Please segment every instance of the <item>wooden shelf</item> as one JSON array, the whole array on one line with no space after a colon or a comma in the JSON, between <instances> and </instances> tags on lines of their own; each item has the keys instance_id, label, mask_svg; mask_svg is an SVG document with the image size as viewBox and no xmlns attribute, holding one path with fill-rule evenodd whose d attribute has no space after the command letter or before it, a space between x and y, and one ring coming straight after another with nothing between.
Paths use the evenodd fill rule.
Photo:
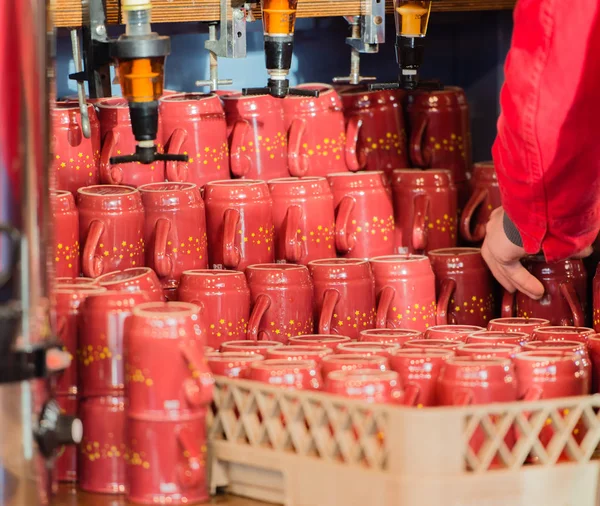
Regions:
<instances>
[{"instance_id":1,"label":"wooden shelf","mask_svg":"<svg viewBox=\"0 0 600 506\"><path fill-rule=\"evenodd\" d=\"M185 22L219 20L219 0L153 0L152 23L167 22ZM298 0L298 17L322 17L360 14L361 0ZM468 11L513 9L517 0L436 0L432 8L437 11ZM77 27L82 25L82 0L56 0L56 6L54 16L56 27ZM117 24L121 21L119 9L119 0L106 0L107 20L109 24ZM388 0L387 11L391 12L392 2ZM256 7L254 14L260 17L260 11Z\"/></svg>"}]
</instances>

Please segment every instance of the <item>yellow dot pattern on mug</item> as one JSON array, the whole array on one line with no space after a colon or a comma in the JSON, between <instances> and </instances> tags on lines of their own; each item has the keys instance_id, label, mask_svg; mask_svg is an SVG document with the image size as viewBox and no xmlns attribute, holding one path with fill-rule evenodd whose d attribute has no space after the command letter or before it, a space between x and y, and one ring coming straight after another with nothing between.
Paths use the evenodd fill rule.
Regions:
<instances>
[{"instance_id":1,"label":"yellow dot pattern on mug","mask_svg":"<svg viewBox=\"0 0 600 506\"><path fill-rule=\"evenodd\" d=\"M71 268L75 265L77 265L79 254L80 256L79 245L79 241L76 241L72 244L68 244L58 243L56 247L54 260L56 264L62 262L67 264L68 268Z\"/></svg>"},{"instance_id":2,"label":"yellow dot pattern on mug","mask_svg":"<svg viewBox=\"0 0 600 506\"><path fill-rule=\"evenodd\" d=\"M593 313L593 323L594 327L600 324L600 308L594 308Z\"/></svg>"},{"instance_id":3,"label":"yellow dot pattern on mug","mask_svg":"<svg viewBox=\"0 0 600 506\"><path fill-rule=\"evenodd\" d=\"M394 216L391 215L386 217L374 216L369 220L362 222L355 220L351 220L351 223L355 228L356 233L361 233L367 236L371 236L380 238L384 241L393 241L393 235L395 222L394 221Z\"/></svg>"},{"instance_id":4,"label":"yellow dot pattern on mug","mask_svg":"<svg viewBox=\"0 0 600 506\"><path fill-rule=\"evenodd\" d=\"M103 459L112 459L125 457L126 452L126 448L125 444L114 445L109 443L104 443L102 444L98 441L92 441L84 439L79 446L80 450L80 455L91 462Z\"/></svg>"},{"instance_id":5,"label":"yellow dot pattern on mug","mask_svg":"<svg viewBox=\"0 0 600 506\"><path fill-rule=\"evenodd\" d=\"M132 449L127 449L124 455L124 459L129 465L134 466L139 466L145 469L150 469L150 463L146 459L146 452L137 452Z\"/></svg>"},{"instance_id":6,"label":"yellow dot pattern on mug","mask_svg":"<svg viewBox=\"0 0 600 506\"><path fill-rule=\"evenodd\" d=\"M355 329L362 330L372 328L375 322L376 308L371 308L369 309L363 308L360 310L358 309L352 310L347 313L334 313L332 320L332 328L337 328L340 334L344 336L344 329L350 330Z\"/></svg>"},{"instance_id":7,"label":"yellow dot pattern on mug","mask_svg":"<svg viewBox=\"0 0 600 506\"><path fill-rule=\"evenodd\" d=\"M126 369L126 380L127 382L144 384L149 387L153 386L154 382L149 376L148 370L137 369L131 370L127 364Z\"/></svg>"},{"instance_id":8,"label":"yellow dot pattern on mug","mask_svg":"<svg viewBox=\"0 0 600 506\"><path fill-rule=\"evenodd\" d=\"M271 251L273 246L274 230L274 225L269 226L260 226L256 229L252 231L248 230L246 231L246 235L243 235L243 230L238 230L238 234L242 236L240 240L247 244L262 246L266 246L267 251Z\"/></svg>"},{"instance_id":9,"label":"yellow dot pattern on mug","mask_svg":"<svg viewBox=\"0 0 600 506\"><path fill-rule=\"evenodd\" d=\"M187 165L189 168L189 164L195 164L201 167L205 166L209 166L216 168L216 170L222 170L226 171L228 167L229 152L228 143L224 142L217 148L206 146L197 152L195 158L193 153L183 152L189 156Z\"/></svg>"},{"instance_id":10,"label":"yellow dot pattern on mug","mask_svg":"<svg viewBox=\"0 0 600 506\"><path fill-rule=\"evenodd\" d=\"M100 156L99 151L93 153L89 152L85 153L81 152L71 153L62 156L59 154L54 155L54 168L59 172L67 172L70 174L77 174L78 179L89 180L90 184L94 182L88 178L93 178L96 174Z\"/></svg>"},{"instance_id":11,"label":"yellow dot pattern on mug","mask_svg":"<svg viewBox=\"0 0 600 506\"><path fill-rule=\"evenodd\" d=\"M308 334L312 334L314 330L314 322L312 317L307 319L301 319L291 318L288 320L278 322L274 321L268 322L265 330L269 332L274 340L280 340L284 337L288 338Z\"/></svg>"},{"instance_id":12,"label":"yellow dot pattern on mug","mask_svg":"<svg viewBox=\"0 0 600 506\"><path fill-rule=\"evenodd\" d=\"M328 225L317 225L315 229L309 231L307 235L302 235L301 240L308 243L322 246L326 245L329 250L334 248L335 223L332 223ZM298 234L302 234L304 232L300 229L297 230Z\"/></svg>"},{"instance_id":13,"label":"yellow dot pattern on mug","mask_svg":"<svg viewBox=\"0 0 600 506\"><path fill-rule=\"evenodd\" d=\"M480 317L482 320L487 321L493 317L495 302L493 294L489 294L485 297L469 296L463 301L458 302L453 298L451 298L449 304L450 312L455 314L457 318L461 319L464 314L464 318L473 317Z\"/></svg>"},{"instance_id":14,"label":"yellow dot pattern on mug","mask_svg":"<svg viewBox=\"0 0 600 506\"><path fill-rule=\"evenodd\" d=\"M423 327L428 328L435 325L436 309L436 300L423 303L414 303L407 306L392 306L388 314L388 318L394 328L416 328L418 329Z\"/></svg>"},{"instance_id":15,"label":"yellow dot pattern on mug","mask_svg":"<svg viewBox=\"0 0 600 506\"><path fill-rule=\"evenodd\" d=\"M403 144L405 144L405 138L406 134L403 128L400 133L386 132L384 136L380 138L366 137L364 145L365 152L368 156L369 153L378 151L383 152L390 152L398 154L402 154L403 150Z\"/></svg>"},{"instance_id":16,"label":"yellow dot pattern on mug","mask_svg":"<svg viewBox=\"0 0 600 506\"><path fill-rule=\"evenodd\" d=\"M332 157L337 160L341 160L343 158L345 151L345 147L346 137L345 132L341 132L337 138L326 137L321 141L317 141L311 144L307 143L302 144L303 153L308 155L310 157Z\"/></svg>"},{"instance_id":17,"label":"yellow dot pattern on mug","mask_svg":"<svg viewBox=\"0 0 600 506\"><path fill-rule=\"evenodd\" d=\"M239 148L243 154L250 155L258 153L262 153L266 158L271 159L282 158L287 157L287 152L286 148L287 144L287 140L286 135L278 131L275 136L258 136L258 143L253 140L249 140Z\"/></svg>"},{"instance_id":18,"label":"yellow dot pattern on mug","mask_svg":"<svg viewBox=\"0 0 600 506\"><path fill-rule=\"evenodd\" d=\"M436 151L445 151L451 153L458 153L462 158L466 158L466 155L462 136L457 135L452 133L449 138L441 138L439 139L433 136L429 138L430 146Z\"/></svg>"},{"instance_id":19,"label":"yellow dot pattern on mug","mask_svg":"<svg viewBox=\"0 0 600 506\"><path fill-rule=\"evenodd\" d=\"M119 354L114 355L112 351L108 347L101 345L89 345L81 347L77 351L77 355L80 363L84 366L89 366L100 361L113 359L118 360L122 360L122 356ZM100 338L101 339L106 342L106 336L101 333Z\"/></svg>"},{"instance_id":20,"label":"yellow dot pattern on mug","mask_svg":"<svg viewBox=\"0 0 600 506\"><path fill-rule=\"evenodd\" d=\"M456 239L456 216L451 216L444 212L443 216L435 217L426 216L425 221L425 225L430 232L438 232L443 234L448 233L451 239Z\"/></svg>"},{"instance_id":21,"label":"yellow dot pattern on mug","mask_svg":"<svg viewBox=\"0 0 600 506\"><path fill-rule=\"evenodd\" d=\"M168 240L166 250L168 255L170 253L179 255L184 257L187 256L193 256L199 260L203 259L206 253L206 246L207 242L206 231L200 237L190 236L181 238L179 241Z\"/></svg>"},{"instance_id":22,"label":"yellow dot pattern on mug","mask_svg":"<svg viewBox=\"0 0 600 506\"><path fill-rule=\"evenodd\" d=\"M242 339L246 339L247 325L248 323L246 318L241 318L236 321L226 319L221 317L218 321L208 324L208 332L209 336L221 341L228 340L235 340L230 338Z\"/></svg>"},{"instance_id":23,"label":"yellow dot pattern on mug","mask_svg":"<svg viewBox=\"0 0 600 506\"><path fill-rule=\"evenodd\" d=\"M100 242L98 246L100 252L99 254L103 257L110 257L122 260L130 261L130 265L134 266L138 265L143 266L143 262L139 262L136 258L144 255L145 249L145 244L142 237L135 242L130 242L126 240L123 240L119 243L115 243L114 245L110 245L104 242Z\"/></svg>"}]
</instances>

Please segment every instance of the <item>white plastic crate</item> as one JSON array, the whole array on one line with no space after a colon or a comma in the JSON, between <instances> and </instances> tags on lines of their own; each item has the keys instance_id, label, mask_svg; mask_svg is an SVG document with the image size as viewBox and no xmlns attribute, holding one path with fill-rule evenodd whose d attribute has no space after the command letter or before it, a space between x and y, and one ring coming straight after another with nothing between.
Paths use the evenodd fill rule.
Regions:
<instances>
[{"instance_id":1,"label":"white plastic crate","mask_svg":"<svg viewBox=\"0 0 600 506\"><path fill-rule=\"evenodd\" d=\"M593 458L600 439L599 396L574 397L540 402L499 404L461 408L437 408L419 409L367 404L322 393L278 389L258 382L217 378L213 415L209 417L209 454L212 462L210 483L213 490L224 485L230 493L289 506L593 506L600 504L598 491L599 461ZM485 441L477 455L470 449L469 440L477 428L483 429ZM538 439L541 430L551 425L555 432L546 450ZM504 442L505 433L516 428L521 434L516 445L510 450Z\"/></svg>"}]
</instances>

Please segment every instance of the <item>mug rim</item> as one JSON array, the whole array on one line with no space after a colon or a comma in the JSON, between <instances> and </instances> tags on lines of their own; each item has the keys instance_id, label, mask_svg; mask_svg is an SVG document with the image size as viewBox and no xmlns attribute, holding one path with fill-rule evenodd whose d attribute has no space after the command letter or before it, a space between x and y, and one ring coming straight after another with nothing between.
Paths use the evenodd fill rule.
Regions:
<instances>
[{"instance_id":1,"label":"mug rim","mask_svg":"<svg viewBox=\"0 0 600 506\"><path fill-rule=\"evenodd\" d=\"M540 341L535 340L527 343L523 346L524 351L537 351L546 348L551 349L555 349L558 351L562 348L568 351L575 351L571 348L578 348L582 349L587 352L586 348L584 343L580 341L562 340L558 340ZM531 346L537 349L529 349L525 350L525 348Z\"/></svg>"},{"instance_id":2,"label":"mug rim","mask_svg":"<svg viewBox=\"0 0 600 506\"><path fill-rule=\"evenodd\" d=\"M546 319L540 318L511 317L510 317L502 317L498 318L492 319L488 322L488 326L493 323L504 325L534 325L538 324L541 326L546 324L544 322L550 323L550 321Z\"/></svg>"},{"instance_id":3,"label":"mug rim","mask_svg":"<svg viewBox=\"0 0 600 506\"><path fill-rule=\"evenodd\" d=\"M425 332L434 331L449 332L447 331L453 332L457 334L462 334L478 332L488 330L483 327L478 326L474 325L460 325L444 324L439 325L435 325L428 328Z\"/></svg>"},{"instance_id":4,"label":"mug rim","mask_svg":"<svg viewBox=\"0 0 600 506\"><path fill-rule=\"evenodd\" d=\"M169 302L163 302L153 301L139 304L132 309L132 315L136 316L163 319L185 316L193 316L198 314L198 306L190 303L177 301ZM157 309L155 312L152 308Z\"/></svg>"},{"instance_id":5,"label":"mug rim","mask_svg":"<svg viewBox=\"0 0 600 506\"><path fill-rule=\"evenodd\" d=\"M567 334L586 335L595 333L594 328L579 326L581 327L571 326L545 326L534 330L535 334L540 333L545 334L549 333L563 334Z\"/></svg>"},{"instance_id":6,"label":"mug rim","mask_svg":"<svg viewBox=\"0 0 600 506\"><path fill-rule=\"evenodd\" d=\"M61 196L72 195L71 191L65 190L52 189L51 191L50 189L50 196L59 197Z\"/></svg>"},{"instance_id":7,"label":"mug rim","mask_svg":"<svg viewBox=\"0 0 600 506\"><path fill-rule=\"evenodd\" d=\"M351 172L353 171L337 172L327 174L326 178L328 179L331 177L360 177L374 175L376 174L382 176L386 173L382 170L370 170L368 171L361 171Z\"/></svg>"},{"instance_id":8,"label":"mug rim","mask_svg":"<svg viewBox=\"0 0 600 506\"><path fill-rule=\"evenodd\" d=\"M139 191L137 188L126 185L118 185L100 184L98 185L92 185L80 188L78 188L77 193L80 195L84 195L93 197L122 196L127 196L139 193ZM101 189L108 188L116 188L129 190L127 192L117 193L107 193L103 194L86 191L91 188L96 188Z\"/></svg>"},{"instance_id":9,"label":"mug rim","mask_svg":"<svg viewBox=\"0 0 600 506\"><path fill-rule=\"evenodd\" d=\"M97 294L105 293L107 290L106 288L101 286L89 284L79 284L67 285L63 284L56 287L53 292L57 294L73 294L79 292L83 292L89 295L90 293Z\"/></svg>"},{"instance_id":10,"label":"mug rim","mask_svg":"<svg viewBox=\"0 0 600 506\"><path fill-rule=\"evenodd\" d=\"M570 362L574 360L581 360L581 355L574 351L569 353L567 352L538 350L532 350L530 351L525 351L518 353L515 357L515 361L520 360L529 362L536 361L545 360L549 362Z\"/></svg>"},{"instance_id":11,"label":"mug rim","mask_svg":"<svg viewBox=\"0 0 600 506\"><path fill-rule=\"evenodd\" d=\"M449 256L466 255L481 255L481 249L474 247L452 247L448 248L441 248L429 251L428 256L432 255L435 256L445 257Z\"/></svg>"},{"instance_id":12,"label":"mug rim","mask_svg":"<svg viewBox=\"0 0 600 506\"><path fill-rule=\"evenodd\" d=\"M97 278L96 279L99 284L101 282L105 285L110 285L127 281L135 280L145 276L154 271L149 267L143 266L138 267L133 267L121 270L112 271L102 275ZM117 275L125 273L129 271L135 271L140 271L140 272L129 277L121 279L111 280L105 281L101 278L107 278L112 275Z\"/></svg>"},{"instance_id":13,"label":"mug rim","mask_svg":"<svg viewBox=\"0 0 600 506\"><path fill-rule=\"evenodd\" d=\"M416 355L423 356L421 355L432 356L442 356L451 357L455 356L454 350L447 348L438 348L432 347L430 348L426 347L422 349L417 347L412 348L400 348L394 351L392 354L393 357L401 357L407 355Z\"/></svg>"},{"instance_id":14,"label":"mug rim","mask_svg":"<svg viewBox=\"0 0 600 506\"><path fill-rule=\"evenodd\" d=\"M368 381L375 379L383 381L394 381L392 380L400 381L400 376L395 370L385 370L369 368L360 369L356 369L345 369L331 371L327 376L327 380L339 381L350 380L359 381L363 379Z\"/></svg>"},{"instance_id":15,"label":"mug rim","mask_svg":"<svg viewBox=\"0 0 600 506\"><path fill-rule=\"evenodd\" d=\"M241 179L226 179L224 180L219 180L207 182L206 186L222 187L235 186L256 186L267 183L263 180Z\"/></svg>"},{"instance_id":16,"label":"mug rim","mask_svg":"<svg viewBox=\"0 0 600 506\"><path fill-rule=\"evenodd\" d=\"M311 176L293 177L289 177L277 178L270 179L266 182L269 184L287 184L307 182L326 182L328 178L321 176Z\"/></svg>"},{"instance_id":17,"label":"mug rim","mask_svg":"<svg viewBox=\"0 0 600 506\"><path fill-rule=\"evenodd\" d=\"M387 367L388 363L387 358L380 355L353 354L349 353L333 353L327 355L323 358L323 362L334 362L338 360L344 362L362 361L367 362L374 362Z\"/></svg>"},{"instance_id":18,"label":"mug rim","mask_svg":"<svg viewBox=\"0 0 600 506\"><path fill-rule=\"evenodd\" d=\"M275 359L268 359L256 362L251 364L251 368L256 369L260 369L271 370L277 368L283 368L287 369L291 367L297 368L312 369L316 370L317 366L317 361L309 359L293 360L289 360L277 358Z\"/></svg>"},{"instance_id":19,"label":"mug rim","mask_svg":"<svg viewBox=\"0 0 600 506\"><path fill-rule=\"evenodd\" d=\"M340 343L336 349L337 350L341 348L342 351L346 350L349 345L350 350L351 349L365 350L366 354L370 351L394 350L400 348L400 345L397 343L386 343L367 341L352 341L350 342L346 342Z\"/></svg>"},{"instance_id":20,"label":"mug rim","mask_svg":"<svg viewBox=\"0 0 600 506\"><path fill-rule=\"evenodd\" d=\"M307 339L307 342L336 342L343 343L352 341L350 337L348 336L329 334L302 334L304 335L293 336L289 339L315 338L317 338L313 340ZM306 346L301 344L297 344L300 346ZM295 343L297 341L292 341Z\"/></svg>"},{"instance_id":21,"label":"mug rim","mask_svg":"<svg viewBox=\"0 0 600 506\"><path fill-rule=\"evenodd\" d=\"M182 100L170 100L173 98L178 98L182 96L197 96L199 99L188 99L191 100L199 101L213 97L221 98L216 95L217 94L212 93L192 92L178 92L171 94L167 95L163 95L159 100L163 102L167 102L171 101L176 102L182 102Z\"/></svg>"},{"instance_id":22,"label":"mug rim","mask_svg":"<svg viewBox=\"0 0 600 506\"><path fill-rule=\"evenodd\" d=\"M222 352L215 351L204 354L207 361L211 360L221 362L234 360L247 361L247 362L260 361L264 360L266 357L260 354L252 354L244 353L240 351L232 351Z\"/></svg>"},{"instance_id":23,"label":"mug rim","mask_svg":"<svg viewBox=\"0 0 600 506\"><path fill-rule=\"evenodd\" d=\"M94 104L96 107L108 109L124 109L129 107L127 100L123 97L106 97L99 101Z\"/></svg>"},{"instance_id":24,"label":"mug rim","mask_svg":"<svg viewBox=\"0 0 600 506\"><path fill-rule=\"evenodd\" d=\"M366 329L359 332L360 337L364 335L371 336L388 335L393 336L416 335L422 335L424 332L414 329L406 329L398 328L400 329L383 328L378 329Z\"/></svg>"},{"instance_id":25,"label":"mug rim","mask_svg":"<svg viewBox=\"0 0 600 506\"><path fill-rule=\"evenodd\" d=\"M383 255L370 258L368 262L375 263L383 263L412 262L419 262L429 260L427 255L421 255L408 253L406 254L401 254Z\"/></svg>"},{"instance_id":26,"label":"mug rim","mask_svg":"<svg viewBox=\"0 0 600 506\"><path fill-rule=\"evenodd\" d=\"M396 173L401 174L415 174L419 173L424 174L444 174L449 176L453 175L451 171L447 169L437 168L420 169L408 168L402 168L398 169L393 169L392 174ZM453 179L450 180L454 183Z\"/></svg>"},{"instance_id":27,"label":"mug rim","mask_svg":"<svg viewBox=\"0 0 600 506\"><path fill-rule=\"evenodd\" d=\"M297 264L281 263L276 263L271 263L252 264L247 266L245 270L250 269L254 271L303 271L307 270L307 266Z\"/></svg>"},{"instance_id":28,"label":"mug rim","mask_svg":"<svg viewBox=\"0 0 600 506\"><path fill-rule=\"evenodd\" d=\"M468 349L475 349L479 351L489 351L491 352L499 350L506 350L523 349L517 344L504 343L480 342L472 342L470 343L465 343L460 346L457 350Z\"/></svg>"},{"instance_id":29,"label":"mug rim","mask_svg":"<svg viewBox=\"0 0 600 506\"><path fill-rule=\"evenodd\" d=\"M176 191L187 191L192 190L198 188L196 184L189 182L171 182L165 181L163 182L157 182L149 183L141 185L137 188L140 192L157 193L162 193ZM149 187L161 185L180 185L183 186L179 188L165 189L154 189Z\"/></svg>"},{"instance_id":30,"label":"mug rim","mask_svg":"<svg viewBox=\"0 0 600 506\"><path fill-rule=\"evenodd\" d=\"M328 258L324 259L320 259L309 261L308 265L327 266L331 267L333 266L356 265L369 265L369 260L367 260L356 258Z\"/></svg>"},{"instance_id":31,"label":"mug rim","mask_svg":"<svg viewBox=\"0 0 600 506\"><path fill-rule=\"evenodd\" d=\"M236 270L214 269L190 269L182 272L182 276L185 275L191 276L206 277L214 277L223 275L227 276L242 275L243 277L244 273Z\"/></svg>"},{"instance_id":32,"label":"mug rim","mask_svg":"<svg viewBox=\"0 0 600 506\"><path fill-rule=\"evenodd\" d=\"M234 346L238 346L252 348L262 346L266 343L266 346L272 345L273 346L284 346L284 344L278 341L266 340L261 340L257 341L253 340L233 340L231 341L225 341L221 343L219 347L221 347L224 345Z\"/></svg>"},{"instance_id":33,"label":"mug rim","mask_svg":"<svg viewBox=\"0 0 600 506\"><path fill-rule=\"evenodd\" d=\"M478 365L482 365L488 367L500 365L504 367L512 365L511 359L507 358L497 357L488 357L481 359L455 355L447 360L447 365L464 366L469 366L474 364Z\"/></svg>"}]
</instances>

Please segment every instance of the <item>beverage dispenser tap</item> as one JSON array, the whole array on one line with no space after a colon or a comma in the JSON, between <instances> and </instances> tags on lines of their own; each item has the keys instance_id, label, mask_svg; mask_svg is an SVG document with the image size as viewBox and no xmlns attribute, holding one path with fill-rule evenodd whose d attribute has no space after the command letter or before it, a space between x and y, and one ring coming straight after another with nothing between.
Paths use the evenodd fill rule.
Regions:
<instances>
[{"instance_id":1,"label":"beverage dispenser tap","mask_svg":"<svg viewBox=\"0 0 600 506\"><path fill-rule=\"evenodd\" d=\"M309 90L290 88L288 77L292 60L294 32L298 0L261 0L261 6L263 18L265 56L267 72L269 76L267 86L262 88L249 88L243 89L243 95L257 95L266 93L276 98L283 98L289 95L316 97L320 94L317 90Z\"/></svg>"},{"instance_id":2,"label":"beverage dispenser tap","mask_svg":"<svg viewBox=\"0 0 600 506\"><path fill-rule=\"evenodd\" d=\"M170 52L170 38L151 31L150 21L151 5L150 0L123 0L121 5L126 17L126 33L110 44L110 54L117 63L119 79L123 97L128 100L133 133L137 143L135 153L123 156L111 157L110 164L134 162L149 164L155 161L188 161L187 154L163 154L157 152L156 139L158 127L158 100L163 93L164 79L164 66L166 57Z\"/></svg>"}]
</instances>

